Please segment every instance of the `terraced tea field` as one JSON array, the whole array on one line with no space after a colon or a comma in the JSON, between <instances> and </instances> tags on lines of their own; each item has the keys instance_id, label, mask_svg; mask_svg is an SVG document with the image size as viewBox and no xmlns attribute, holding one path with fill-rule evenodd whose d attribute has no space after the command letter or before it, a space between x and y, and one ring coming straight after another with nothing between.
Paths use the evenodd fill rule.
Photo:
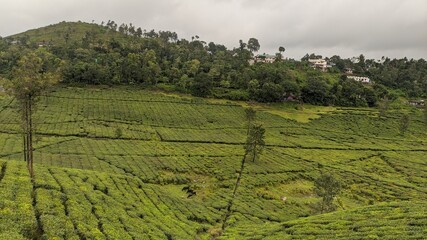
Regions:
<instances>
[{"instance_id":1,"label":"terraced tea field","mask_svg":"<svg viewBox=\"0 0 427 240\"><path fill-rule=\"evenodd\" d=\"M0 239L134 239L209 239L217 233L237 175L246 135L244 120L244 108L238 103L168 95L158 92L122 87L108 88L96 87L90 88L62 87L40 99L36 116L35 182L29 178L23 161L19 119L14 100L4 97L0 97ZM332 239L346 238L351 235L353 239L421 239L427 235L426 209L427 185L427 132L423 124L421 111L413 109L393 109L385 117L380 118L376 109L326 108L309 107L305 110L258 106L258 119L266 129L266 148L260 160L247 164L230 221L230 225L220 239L291 239L295 238ZM313 191L314 181L322 172L332 173L343 183L344 189L338 198L340 206L336 213L319 214L314 205L320 200ZM408 130L403 137L399 131L400 117L408 112L412 118ZM182 188L190 188L197 193L191 197ZM310 118L301 118L306 112Z\"/></svg>"}]
</instances>

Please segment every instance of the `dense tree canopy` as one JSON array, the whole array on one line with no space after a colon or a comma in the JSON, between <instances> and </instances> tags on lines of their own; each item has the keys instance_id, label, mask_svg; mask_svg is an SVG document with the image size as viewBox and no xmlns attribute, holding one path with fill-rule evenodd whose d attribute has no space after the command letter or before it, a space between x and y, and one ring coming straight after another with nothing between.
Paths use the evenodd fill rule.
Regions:
<instances>
[{"instance_id":1,"label":"dense tree canopy","mask_svg":"<svg viewBox=\"0 0 427 240\"><path fill-rule=\"evenodd\" d=\"M247 43L241 40L236 48L228 49L223 45L212 42L207 43L195 35L191 40L180 39L176 33L168 31L143 30L131 24L118 24L113 21L109 21L104 25L78 23L64 26L53 32L58 35L48 36L54 43L48 44L51 40L46 39L42 45L55 56L65 61L62 71L63 81L67 83L100 84L120 84L169 85L168 89L190 93L199 96L212 96L242 100L254 100L262 102L277 102L291 99L313 104L326 105L332 104L343 106L374 106L387 95L390 100L395 98L394 94L399 94L405 97L414 98L424 97L427 86L427 64L425 60L392 59L384 58L378 61L366 58L362 55L355 59L343 59L337 56L325 59L334 66L324 73L311 68L306 60L323 57L314 53L305 55L300 61L291 60L262 63L249 64L252 54L260 49L260 44L256 38L250 38ZM41 45L26 34L14 37L0 39L0 75L4 77L10 76L11 68L28 49L37 48ZM342 77L348 69L352 69L354 74L370 77L375 83L368 85ZM284 51L284 47L278 47L278 56ZM83 33L78 33L81 26L86 29ZM11 44L14 40L19 44Z\"/></svg>"}]
</instances>

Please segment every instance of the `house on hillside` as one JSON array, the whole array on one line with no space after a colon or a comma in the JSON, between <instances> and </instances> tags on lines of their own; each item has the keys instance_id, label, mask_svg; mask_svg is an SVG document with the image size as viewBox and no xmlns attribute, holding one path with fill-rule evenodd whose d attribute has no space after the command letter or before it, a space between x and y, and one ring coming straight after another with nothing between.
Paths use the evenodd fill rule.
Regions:
<instances>
[{"instance_id":1,"label":"house on hillside","mask_svg":"<svg viewBox=\"0 0 427 240\"><path fill-rule=\"evenodd\" d=\"M260 54L255 56L253 59L253 63L261 62L266 63L274 63L276 60L276 56L274 55L267 54L263 53L265 54Z\"/></svg>"},{"instance_id":2,"label":"house on hillside","mask_svg":"<svg viewBox=\"0 0 427 240\"><path fill-rule=\"evenodd\" d=\"M43 40L44 41L38 42L35 44L39 47L46 47L51 46L53 45L51 41L47 41Z\"/></svg>"},{"instance_id":3,"label":"house on hillside","mask_svg":"<svg viewBox=\"0 0 427 240\"><path fill-rule=\"evenodd\" d=\"M353 69L351 68L346 68L344 69L345 73L346 74L350 75L353 74Z\"/></svg>"},{"instance_id":4,"label":"house on hillside","mask_svg":"<svg viewBox=\"0 0 427 240\"><path fill-rule=\"evenodd\" d=\"M314 69L318 69L324 72L329 68L332 66L324 59L308 59L310 66L314 68Z\"/></svg>"},{"instance_id":5,"label":"house on hillside","mask_svg":"<svg viewBox=\"0 0 427 240\"><path fill-rule=\"evenodd\" d=\"M425 101L423 100L410 100L409 99L408 104L412 106L421 107L425 106Z\"/></svg>"},{"instance_id":6,"label":"house on hillside","mask_svg":"<svg viewBox=\"0 0 427 240\"><path fill-rule=\"evenodd\" d=\"M358 82L369 84L371 83L371 81L369 77L353 76L347 76L348 79L352 79Z\"/></svg>"}]
</instances>

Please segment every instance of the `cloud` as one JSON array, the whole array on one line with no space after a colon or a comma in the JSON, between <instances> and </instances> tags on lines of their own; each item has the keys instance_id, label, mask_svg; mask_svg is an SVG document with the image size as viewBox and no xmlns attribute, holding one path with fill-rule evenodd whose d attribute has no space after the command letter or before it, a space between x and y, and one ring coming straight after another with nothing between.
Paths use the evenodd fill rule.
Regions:
<instances>
[{"instance_id":1,"label":"cloud","mask_svg":"<svg viewBox=\"0 0 427 240\"><path fill-rule=\"evenodd\" d=\"M90 22L94 20L99 23L102 21L113 20L120 23L132 23L145 29L168 30L177 32L180 37L189 38L197 34L204 40L224 44L230 48L237 47L239 39L246 41L252 36L260 40L262 52L275 53L280 45L286 48L285 55L296 58L312 52L330 56L336 54L346 57L358 55L362 53L371 58L379 58L384 55L394 57L427 58L427 1L423 0L296 0L134 0L113 1L109 0L76 0L72 1L56 0L3 0L0 12L0 21L7 24L0 24L0 35L4 36L62 21L75 21L80 20Z\"/></svg>"}]
</instances>

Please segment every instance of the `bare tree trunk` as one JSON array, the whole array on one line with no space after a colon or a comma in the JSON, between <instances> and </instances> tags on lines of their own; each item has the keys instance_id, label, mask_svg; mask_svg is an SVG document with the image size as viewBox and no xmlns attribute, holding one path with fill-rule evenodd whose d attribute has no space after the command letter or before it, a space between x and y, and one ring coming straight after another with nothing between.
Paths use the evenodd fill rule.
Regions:
<instances>
[{"instance_id":1,"label":"bare tree trunk","mask_svg":"<svg viewBox=\"0 0 427 240\"><path fill-rule=\"evenodd\" d=\"M254 152L253 159L252 158L253 162L255 162L257 155L257 150L256 149L257 145L255 142L253 149Z\"/></svg>"},{"instance_id":2,"label":"bare tree trunk","mask_svg":"<svg viewBox=\"0 0 427 240\"><path fill-rule=\"evenodd\" d=\"M27 142L26 138L27 128L27 120L26 102L25 102L23 103L22 104L22 113L21 117L22 119L22 123L21 128L22 126L23 142L23 150L24 160L27 164Z\"/></svg>"},{"instance_id":3,"label":"bare tree trunk","mask_svg":"<svg viewBox=\"0 0 427 240\"><path fill-rule=\"evenodd\" d=\"M236 195L238 187L239 187L243 172L246 159L248 153L246 151L245 154L242 159L240 171L234 187L232 198L229 202L227 207L227 211L221 228L223 229L221 230L225 230L227 221L231 215L231 209L233 205Z\"/></svg>"},{"instance_id":4,"label":"bare tree trunk","mask_svg":"<svg viewBox=\"0 0 427 240\"><path fill-rule=\"evenodd\" d=\"M29 155L29 167L30 177L33 178L34 178L33 159L33 132L32 113L32 96L30 96L29 101L29 132L29 140L28 138L29 145L29 149L28 147L29 152L28 157Z\"/></svg>"},{"instance_id":5,"label":"bare tree trunk","mask_svg":"<svg viewBox=\"0 0 427 240\"><path fill-rule=\"evenodd\" d=\"M23 131L23 149L24 157L24 161L27 162L27 152L26 148L27 150L26 145L26 137L25 128Z\"/></svg>"},{"instance_id":6,"label":"bare tree trunk","mask_svg":"<svg viewBox=\"0 0 427 240\"><path fill-rule=\"evenodd\" d=\"M24 108L25 114L25 158L29 172L30 172L30 168L29 149L29 103L28 96L25 102L25 110Z\"/></svg>"}]
</instances>

